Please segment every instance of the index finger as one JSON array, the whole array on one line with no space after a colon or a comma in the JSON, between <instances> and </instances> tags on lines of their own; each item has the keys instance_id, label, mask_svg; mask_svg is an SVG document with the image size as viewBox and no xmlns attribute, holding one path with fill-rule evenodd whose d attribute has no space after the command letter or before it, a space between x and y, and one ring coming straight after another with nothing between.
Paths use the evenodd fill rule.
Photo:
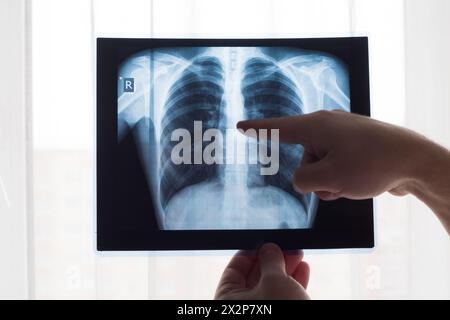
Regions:
<instances>
[{"instance_id":1,"label":"index finger","mask_svg":"<svg viewBox=\"0 0 450 320\"><path fill-rule=\"evenodd\" d=\"M270 140L270 130L279 130L279 136L280 142L291 144L301 144L303 145L308 144L314 127L311 123L311 115L304 115L300 116L286 117L268 119L252 120L242 121L237 124L237 128L243 130L245 134L249 129L253 129L257 131L263 129L268 129L268 137Z\"/></svg>"}]
</instances>

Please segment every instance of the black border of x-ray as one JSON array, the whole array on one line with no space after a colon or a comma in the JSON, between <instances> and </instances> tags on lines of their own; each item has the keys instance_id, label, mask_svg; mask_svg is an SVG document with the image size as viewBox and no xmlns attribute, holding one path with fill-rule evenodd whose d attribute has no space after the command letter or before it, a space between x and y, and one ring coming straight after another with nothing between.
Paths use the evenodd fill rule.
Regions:
<instances>
[{"instance_id":1,"label":"black border of x-ray","mask_svg":"<svg viewBox=\"0 0 450 320\"><path fill-rule=\"evenodd\" d=\"M124 59L137 52L148 49L167 47L218 47L247 47L297 47L301 49L321 51L335 55L346 63L349 69L351 97L351 110L355 113L370 116L369 58L367 37L349 37L343 38L275 39L135 39L97 38L97 135L96 139L97 153L96 179L97 197L97 251L144 251L253 249L266 242L275 242L285 250L304 249L329 249L374 248L374 229L373 200L358 201L342 200L331 202L320 202L316 223L313 229L303 230L242 230L174 231L159 230L152 228L147 229L130 220L131 212L117 212L114 175L117 165L114 160L118 150L117 131L117 85L118 67ZM350 224L342 225L339 217L344 215ZM358 158L357 153L348 156Z\"/></svg>"}]
</instances>

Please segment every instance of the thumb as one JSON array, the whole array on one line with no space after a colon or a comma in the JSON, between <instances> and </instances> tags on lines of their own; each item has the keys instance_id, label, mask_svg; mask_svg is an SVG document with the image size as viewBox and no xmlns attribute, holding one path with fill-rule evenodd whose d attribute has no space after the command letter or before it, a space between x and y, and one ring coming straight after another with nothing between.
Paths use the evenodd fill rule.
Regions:
<instances>
[{"instance_id":1,"label":"thumb","mask_svg":"<svg viewBox=\"0 0 450 320\"><path fill-rule=\"evenodd\" d=\"M325 159L316 162L312 163L304 163L298 167L294 173L293 184L294 188L297 192L305 194L313 192L320 192L339 193L339 187L337 181L336 174L333 170L331 164Z\"/></svg>"},{"instance_id":2,"label":"thumb","mask_svg":"<svg viewBox=\"0 0 450 320\"><path fill-rule=\"evenodd\" d=\"M273 244L267 244L262 246L258 254L261 276L273 274L281 274L286 275L286 270L284 256L282 251L277 245Z\"/></svg>"}]
</instances>

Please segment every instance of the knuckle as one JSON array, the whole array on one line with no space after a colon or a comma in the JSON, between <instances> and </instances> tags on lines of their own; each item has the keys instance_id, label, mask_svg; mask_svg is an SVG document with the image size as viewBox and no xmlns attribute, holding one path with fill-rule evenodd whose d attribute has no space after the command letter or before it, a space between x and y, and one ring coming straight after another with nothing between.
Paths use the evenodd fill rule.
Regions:
<instances>
[{"instance_id":1,"label":"knuckle","mask_svg":"<svg viewBox=\"0 0 450 320\"><path fill-rule=\"evenodd\" d=\"M345 172L342 168L337 162L333 161L327 161L323 167L323 174L325 179L326 179L328 187L330 191L333 191L333 193L337 193L340 191L344 181L346 181Z\"/></svg>"},{"instance_id":2,"label":"knuckle","mask_svg":"<svg viewBox=\"0 0 450 320\"><path fill-rule=\"evenodd\" d=\"M319 118L324 119L328 119L332 116L333 112L331 111L325 110L321 110L317 112L316 111L316 116Z\"/></svg>"}]
</instances>

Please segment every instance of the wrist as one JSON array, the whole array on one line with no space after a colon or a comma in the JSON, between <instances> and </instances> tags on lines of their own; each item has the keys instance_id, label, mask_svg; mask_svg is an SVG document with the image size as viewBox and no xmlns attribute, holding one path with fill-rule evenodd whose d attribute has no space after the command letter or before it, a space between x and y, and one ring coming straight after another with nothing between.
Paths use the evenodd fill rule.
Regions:
<instances>
[{"instance_id":1,"label":"wrist","mask_svg":"<svg viewBox=\"0 0 450 320\"><path fill-rule=\"evenodd\" d=\"M423 143L417 147L417 154L412 162L413 166L408 184L406 190L423 202L434 212L444 225L450 235L450 151L430 141L424 139Z\"/></svg>"},{"instance_id":2,"label":"wrist","mask_svg":"<svg viewBox=\"0 0 450 320\"><path fill-rule=\"evenodd\" d=\"M449 174L449 166L450 154L448 150L430 141L425 140L420 144L418 145L414 156L411 157L411 170L409 176L409 181L408 190L411 194L416 195L436 188L444 177Z\"/></svg>"}]
</instances>

